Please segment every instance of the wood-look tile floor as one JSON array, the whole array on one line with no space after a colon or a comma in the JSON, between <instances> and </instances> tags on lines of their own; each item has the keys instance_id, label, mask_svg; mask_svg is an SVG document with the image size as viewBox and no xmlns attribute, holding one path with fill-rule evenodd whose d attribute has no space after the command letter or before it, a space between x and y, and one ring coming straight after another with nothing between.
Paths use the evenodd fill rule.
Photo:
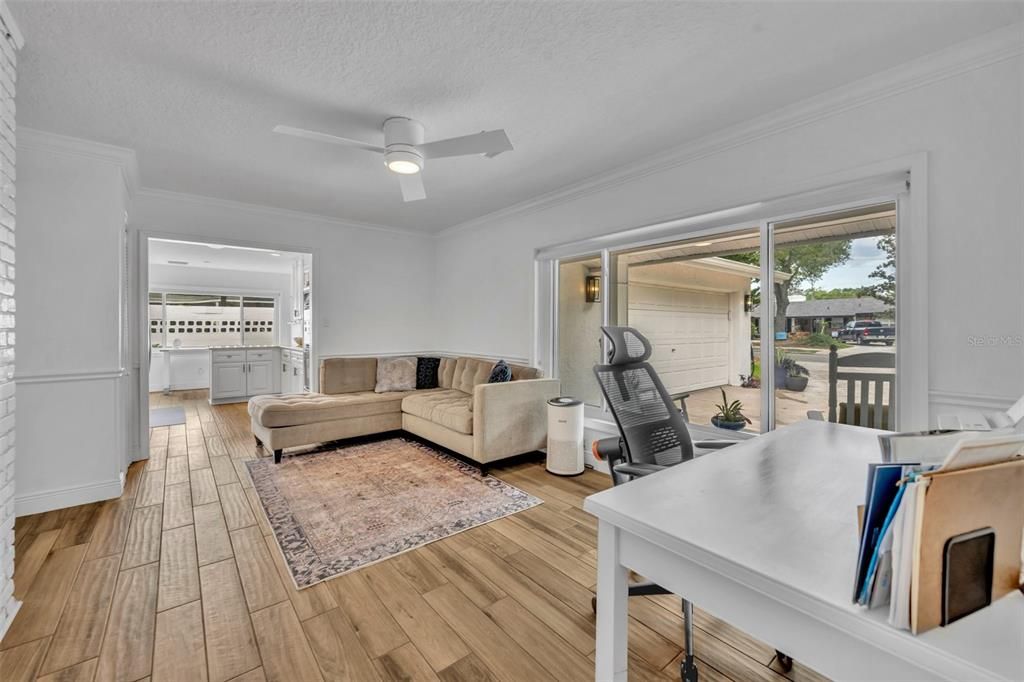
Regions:
<instances>
[{"instance_id":1,"label":"wood-look tile floor","mask_svg":"<svg viewBox=\"0 0 1024 682\"><path fill-rule=\"evenodd\" d=\"M493 474L543 499L545 504L300 591L295 589L254 492L244 462L257 456L244 405L208 406L204 391L153 397L153 406L183 404L188 423L151 430L152 458L131 466L122 498L17 519L15 591L24 604L0 646L0 679L4 682L94 680L180 680L186 682L346 680L511 680L588 680L593 678L594 620L590 602L595 582L596 523L580 506L584 497L609 485L607 478L592 471L570 480L548 475L537 461L495 468ZM821 679L798 664L784 678L771 648L698 609L695 636L702 680L791 680ZM631 680L677 680L683 630L675 597L631 598L629 639Z\"/></svg>"}]
</instances>

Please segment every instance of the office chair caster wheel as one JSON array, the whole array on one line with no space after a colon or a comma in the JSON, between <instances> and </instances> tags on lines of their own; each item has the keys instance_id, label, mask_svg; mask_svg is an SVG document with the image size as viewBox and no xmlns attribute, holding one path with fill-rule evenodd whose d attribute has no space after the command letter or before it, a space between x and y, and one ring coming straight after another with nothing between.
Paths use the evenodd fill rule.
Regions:
<instances>
[{"instance_id":1,"label":"office chair caster wheel","mask_svg":"<svg viewBox=\"0 0 1024 682\"><path fill-rule=\"evenodd\" d=\"M597 606L597 600L596 596L591 597L591 603L592 609L596 614Z\"/></svg>"},{"instance_id":2,"label":"office chair caster wheel","mask_svg":"<svg viewBox=\"0 0 1024 682\"><path fill-rule=\"evenodd\" d=\"M776 650L776 655L780 666L784 672L790 672L793 666L793 661L791 657L783 653Z\"/></svg>"},{"instance_id":3,"label":"office chair caster wheel","mask_svg":"<svg viewBox=\"0 0 1024 682\"><path fill-rule=\"evenodd\" d=\"M698 670L696 666L692 655L686 655L680 665L680 675L682 682L698 682Z\"/></svg>"}]
</instances>

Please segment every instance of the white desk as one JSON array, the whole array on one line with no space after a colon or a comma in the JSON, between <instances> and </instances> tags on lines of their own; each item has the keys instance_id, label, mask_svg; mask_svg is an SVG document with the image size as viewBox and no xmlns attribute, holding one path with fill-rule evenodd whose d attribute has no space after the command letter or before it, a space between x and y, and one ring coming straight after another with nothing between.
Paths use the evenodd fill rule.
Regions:
<instances>
[{"instance_id":1,"label":"white desk","mask_svg":"<svg viewBox=\"0 0 1024 682\"><path fill-rule=\"evenodd\" d=\"M587 498L583 507L599 519L596 677L601 681L626 679L627 567L833 679L912 680L1024 679L1024 596L1017 592L962 620L916 637L888 626L886 610L866 611L850 603L857 548L856 506L863 502L868 462L878 461L877 431L809 420Z\"/></svg>"}]
</instances>

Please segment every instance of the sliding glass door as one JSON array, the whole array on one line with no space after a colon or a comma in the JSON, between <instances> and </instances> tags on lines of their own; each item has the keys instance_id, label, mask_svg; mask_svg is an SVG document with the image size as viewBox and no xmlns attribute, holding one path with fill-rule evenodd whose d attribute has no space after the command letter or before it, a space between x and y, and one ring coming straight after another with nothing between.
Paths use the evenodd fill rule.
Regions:
<instances>
[{"instance_id":1,"label":"sliding glass door","mask_svg":"<svg viewBox=\"0 0 1024 682\"><path fill-rule=\"evenodd\" d=\"M773 421L778 427L813 417L836 422L895 429L895 374L897 346L896 323L896 204L892 202L773 223L770 227L773 246L773 268L781 275L773 285L774 372Z\"/></svg>"},{"instance_id":2,"label":"sliding glass door","mask_svg":"<svg viewBox=\"0 0 1024 682\"><path fill-rule=\"evenodd\" d=\"M614 293L609 317L617 324L635 327L651 341L653 352L650 362L681 409L685 409L691 423L758 432L761 428L759 344L754 308L760 292L759 233L756 225L717 235L613 253L611 257L613 277L610 288Z\"/></svg>"},{"instance_id":3,"label":"sliding glass door","mask_svg":"<svg viewBox=\"0 0 1024 682\"><path fill-rule=\"evenodd\" d=\"M654 350L650 361L692 425L758 433L810 418L890 429L896 429L896 232L897 208L894 200L776 219L769 218L702 232L699 236L556 260L554 269L553 364L564 394L583 399L591 416L608 419L591 367L602 358L601 324L632 326L649 338Z\"/></svg>"}]
</instances>

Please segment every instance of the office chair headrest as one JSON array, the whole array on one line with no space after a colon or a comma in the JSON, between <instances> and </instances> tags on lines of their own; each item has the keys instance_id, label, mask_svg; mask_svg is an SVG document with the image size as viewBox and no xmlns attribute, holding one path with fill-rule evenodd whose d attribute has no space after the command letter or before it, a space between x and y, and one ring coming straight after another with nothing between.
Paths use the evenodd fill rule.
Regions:
<instances>
[{"instance_id":1,"label":"office chair headrest","mask_svg":"<svg viewBox=\"0 0 1024 682\"><path fill-rule=\"evenodd\" d=\"M602 331L608 338L611 344L608 360L609 365L620 365L646 361L652 355L652 348L650 343L636 328L621 326L601 326Z\"/></svg>"}]
</instances>

